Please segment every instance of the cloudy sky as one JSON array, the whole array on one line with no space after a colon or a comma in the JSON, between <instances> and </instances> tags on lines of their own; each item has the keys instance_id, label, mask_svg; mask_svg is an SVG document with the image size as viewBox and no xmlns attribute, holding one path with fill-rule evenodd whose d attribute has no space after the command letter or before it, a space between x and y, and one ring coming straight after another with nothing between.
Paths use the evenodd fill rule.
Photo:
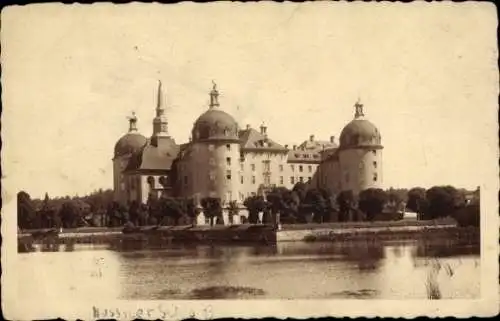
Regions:
<instances>
[{"instance_id":1,"label":"cloudy sky","mask_svg":"<svg viewBox=\"0 0 500 321\"><path fill-rule=\"evenodd\" d=\"M128 129L127 116L134 110L139 118L139 130L146 135L151 135L157 80L161 78L167 93L170 134L180 143L187 141L194 121L206 108L212 79L216 81L221 93L221 108L232 114L243 128L247 123L257 127L264 121L272 138L283 144L298 144L312 134L322 139L340 135L343 126L353 118L355 101L360 97L365 106L365 114L381 130L384 147L384 185L397 187L428 186L443 184L472 188L499 174L490 165L497 155L497 110L498 82L495 11L493 6L471 2L458 4L310 4L260 4L96 5L34 5L7 9L2 12L2 97L4 109L2 119L4 194L13 195L22 188L35 197L85 193L112 186L112 156L114 144Z\"/></svg>"}]
</instances>

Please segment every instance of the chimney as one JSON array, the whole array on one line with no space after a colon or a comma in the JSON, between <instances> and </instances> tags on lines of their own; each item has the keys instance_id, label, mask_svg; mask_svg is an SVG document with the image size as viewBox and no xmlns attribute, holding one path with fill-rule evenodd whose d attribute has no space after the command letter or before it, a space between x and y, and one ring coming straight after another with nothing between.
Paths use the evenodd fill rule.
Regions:
<instances>
[{"instance_id":1,"label":"chimney","mask_svg":"<svg viewBox=\"0 0 500 321\"><path fill-rule=\"evenodd\" d=\"M335 143L335 136L330 136L330 143Z\"/></svg>"},{"instance_id":2,"label":"chimney","mask_svg":"<svg viewBox=\"0 0 500 321\"><path fill-rule=\"evenodd\" d=\"M293 150L296 150L297 146L298 145L293 145Z\"/></svg>"},{"instance_id":3,"label":"chimney","mask_svg":"<svg viewBox=\"0 0 500 321\"><path fill-rule=\"evenodd\" d=\"M247 131L248 130L251 128L250 124L247 124L246 127Z\"/></svg>"},{"instance_id":4,"label":"chimney","mask_svg":"<svg viewBox=\"0 0 500 321\"><path fill-rule=\"evenodd\" d=\"M285 149L288 149L288 144L286 144L284 145Z\"/></svg>"},{"instance_id":5,"label":"chimney","mask_svg":"<svg viewBox=\"0 0 500 321\"><path fill-rule=\"evenodd\" d=\"M309 139L312 143L314 140L314 135L310 135Z\"/></svg>"}]
</instances>

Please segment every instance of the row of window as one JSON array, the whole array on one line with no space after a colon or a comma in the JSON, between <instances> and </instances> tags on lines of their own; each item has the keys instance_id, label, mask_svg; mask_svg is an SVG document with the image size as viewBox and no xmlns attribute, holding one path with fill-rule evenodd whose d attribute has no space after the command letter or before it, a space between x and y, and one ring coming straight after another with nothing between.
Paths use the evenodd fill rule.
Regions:
<instances>
[{"instance_id":1,"label":"row of window","mask_svg":"<svg viewBox=\"0 0 500 321\"><path fill-rule=\"evenodd\" d=\"M298 182L302 183L304 182L304 178L303 176L297 177L297 179L293 176L291 176L290 179L290 184L292 184L292 185ZM313 177L307 177L307 181L309 182L312 178Z\"/></svg>"},{"instance_id":2,"label":"row of window","mask_svg":"<svg viewBox=\"0 0 500 321\"><path fill-rule=\"evenodd\" d=\"M304 170L304 166L302 165L298 165L298 170L299 172L303 172ZM312 173L313 169L313 166L312 165L308 165L307 168L308 168L308 172L311 173ZM295 171L295 165L290 165L291 170L294 171Z\"/></svg>"},{"instance_id":3,"label":"row of window","mask_svg":"<svg viewBox=\"0 0 500 321\"><path fill-rule=\"evenodd\" d=\"M263 165L264 171L270 171L270 161L263 161ZM227 166L231 166L231 158L227 156L226 160L226 164ZM313 173L313 166L308 164L307 168L309 173ZM302 165L298 165L298 171L300 172L304 172L304 166ZM255 164L250 164L251 171L255 171L256 167ZM212 158L210 158L209 162L211 165L215 165L215 160ZM283 173L284 167L281 163L279 166L279 171ZM290 165L291 170L295 172L295 165ZM240 164L240 170L243 171L244 169L244 164ZM374 162L375 168L376 166L376 162Z\"/></svg>"},{"instance_id":4,"label":"row of window","mask_svg":"<svg viewBox=\"0 0 500 321\"><path fill-rule=\"evenodd\" d=\"M345 183L349 183L350 178L349 173L345 173ZM378 181L378 175L379 174L375 173L373 175L373 180L374 182Z\"/></svg>"},{"instance_id":5,"label":"row of window","mask_svg":"<svg viewBox=\"0 0 500 321\"><path fill-rule=\"evenodd\" d=\"M213 151L215 149L215 145L211 144L209 144L208 147L209 151ZM231 144L226 144L226 149L227 151L231 151ZM272 153L268 152L266 152L266 157L269 159L272 155ZM244 155L241 155L240 159L243 161L245 160ZM279 158L284 159L285 157L285 155L283 154L279 156L281 157ZM252 155L254 159L256 156L257 155L253 153Z\"/></svg>"}]
</instances>

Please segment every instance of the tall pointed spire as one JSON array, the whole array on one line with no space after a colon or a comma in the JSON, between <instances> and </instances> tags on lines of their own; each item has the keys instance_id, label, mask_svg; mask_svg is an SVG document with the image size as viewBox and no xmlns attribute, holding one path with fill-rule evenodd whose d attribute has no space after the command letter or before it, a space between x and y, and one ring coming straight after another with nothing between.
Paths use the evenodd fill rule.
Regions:
<instances>
[{"instance_id":1,"label":"tall pointed spire","mask_svg":"<svg viewBox=\"0 0 500 321\"><path fill-rule=\"evenodd\" d=\"M354 106L355 108L355 118L359 118L364 116L363 108L363 104L360 103L360 99L358 96L358 99Z\"/></svg>"},{"instance_id":2,"label":"tall pointed spire","mask_svg":"<svg viewBox=\"0 0 500 321\"><path fill-rule=\"evenodd\" d=\"M161 80L158 80L157 99L155 118L153 120L153 136L168 136L168 122L165 115L165 99L164 94L162 88L162 84Z\"/></svg>"},{"instance_id":3,"label":"tall pointed spire","mask_svg":"<svg viewBox=\"0 0 500 321\"><path fill-rule=\"evenodd\" d=\"M157 104L156 111L156 116L160 116L164 114L165 108L165 99L162 88L162 84L161 80L158 80Z\"/></svg>"},{"instance_id":4,"label":"tall pointed spire","mask_svg":"<svg viewBox=\"0 0 500 321\"><path fill-rule=\"evenodd\" d=\"M217 87L215 82L212 79L213 86L212 90L210 93L210 102L209 106L210 108L219 107L218 96L219 96L219 92L217 91Z\"/></svg>"},{"instance_id":5,"label":"tall pointed spire","mask_svg":"<svg viewBox=\"0 0 500 321\"><path fill-rule=\"evenodd\" d=\"M136 115L134 111L132 111L132 116L130 116L128 117L129 123L129 132L137 132L137 119Z\"/></svg>"}]
</instances>

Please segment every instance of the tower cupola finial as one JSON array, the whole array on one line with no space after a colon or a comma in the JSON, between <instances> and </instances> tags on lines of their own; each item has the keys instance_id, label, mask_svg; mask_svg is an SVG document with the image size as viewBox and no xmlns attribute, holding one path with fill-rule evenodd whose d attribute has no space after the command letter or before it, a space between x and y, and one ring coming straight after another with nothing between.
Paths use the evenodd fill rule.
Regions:
<instances>
[{"instance_id":1,"label":"tower cupola finial","mask_svg":"<svg viewBox=\"0 0 500 321\"><path fill-rule=\"evenodd\" d=\"M133 110L132 113L132 115L128 117L129 123L129 132L137 132L137 119L136 114Z\"/></svg>"},{"instance_id":2,"label":"tower cupola finial","mask_svg":"<svg viewBox=\"0 0 500 321\"><path fill-rule=\"evenodd\" d=\"M218 98L219 94L216 83L212 80L213 87L211 92L210 93L210 103L209 107L211 108L218 107L219 105Z\"/></svg>"},{"instance_id":3,"label":"tower cupola finial","mask_svg":"<svg viewBox=\"0 0 500 321\"><path fill-rule=\"evenodd\" d=\"M363 104L361 102L360 104L360 99L358 96L358 99L354 106L355 108L355 118L359 118L364 116L363 108Z\"/></svg>"}]
</instances>

